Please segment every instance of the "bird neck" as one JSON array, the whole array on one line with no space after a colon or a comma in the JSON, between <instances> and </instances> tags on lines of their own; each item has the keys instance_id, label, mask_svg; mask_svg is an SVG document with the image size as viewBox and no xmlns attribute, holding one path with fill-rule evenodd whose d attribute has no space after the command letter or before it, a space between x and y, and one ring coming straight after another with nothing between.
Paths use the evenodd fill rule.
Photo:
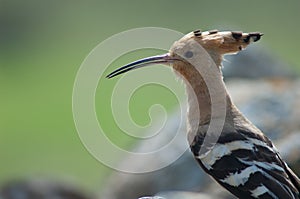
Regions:
<instances>
[{"instance_id":1,"label":"bird neck","mask_svg":"<svg viewBox=\"0 0 300 199\"><path fill-rule=\"evenodd\" d=\"M185 63L186 64L177 64L172 67L177 71L184 80L186 85L186 89L188 100L188 124L189 128L193 128L194 129L208 124L213 119L217 119L225 116L223 111L218 112L212 116L212 101L210 92L217 92L219 91L209 89L207 84L204 79L206 79L204 76L208 74L200 74L197 69L193 66L189 64ZM214 93L214 96L224 96L226 112L226 116L230 115L231 110L235 107L232 103L232 101L229 95L225 86L220 68L218 68L217 73L212 76L206 77L213 81L211 83L219 84L221 88L222 94Z\"/></svg>"}]
</instances>

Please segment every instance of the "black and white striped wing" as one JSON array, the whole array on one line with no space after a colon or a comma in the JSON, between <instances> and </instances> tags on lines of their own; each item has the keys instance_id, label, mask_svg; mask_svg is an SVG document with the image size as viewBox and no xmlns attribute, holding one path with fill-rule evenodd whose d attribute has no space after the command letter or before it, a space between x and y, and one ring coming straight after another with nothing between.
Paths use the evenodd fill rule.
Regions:
<instances>
[{"instance_id":1,"label":"black and white striped wing","mask_svg":"<svg viewBox=\"0 0 300 199\"><path fill-rule=\"evenodd\" d=\"M272 144L270 140L264 136L259 135L248 132L241 132L227 133L222 134L217 143L207 155L203 157L198 154L200 147L199 143L202 143L203 138L196 136L191 148L197 160L203 169L215 179L220 184L240 199L256 198L265 199L263 198L280 199L299 199L300 182L296 175L294 174L282 160L276 149Z\"/></svg>"}]
</instances>

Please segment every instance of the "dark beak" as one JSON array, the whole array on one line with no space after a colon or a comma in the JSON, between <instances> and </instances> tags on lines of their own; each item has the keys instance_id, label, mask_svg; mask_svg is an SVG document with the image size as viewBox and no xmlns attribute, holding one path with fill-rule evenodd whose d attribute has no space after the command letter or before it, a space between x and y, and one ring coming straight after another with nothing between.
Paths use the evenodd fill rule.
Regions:
<instances>
[{"instance_id":1,"label":"dark beak","mask_svg":"<svg viewBox=\"0 0 300 199\"><path fill-rule=\"evenodd\" d=\"M170 63L175 60L171 58L169 53L166 53L166 54L144 58L128 64L122 67L117 69L111 73L106 76L107 78L111 78L118 75L129 71L135 69L147 66L154 64L161 64L166 63L164 64Z\"/></svg>"}]
</instances>

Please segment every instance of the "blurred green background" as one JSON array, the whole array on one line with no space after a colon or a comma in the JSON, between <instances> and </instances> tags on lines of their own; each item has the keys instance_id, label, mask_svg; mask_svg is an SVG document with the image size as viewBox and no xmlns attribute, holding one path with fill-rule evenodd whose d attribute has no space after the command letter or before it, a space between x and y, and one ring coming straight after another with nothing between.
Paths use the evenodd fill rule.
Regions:
<instances>
[{"instance_id":1,"label":"blurred green background","mask_svg":"<svg viewBox=\"0 0 300 199\"><path fill-rule=\"evenodd\" d=\"M270 49L275 55L294 66L299 72L300 68L298 44L300 32L299 17L300 0L281 1L277 0L253 1L236 0L230 1L177 1L173 0L157 1L119 1L37 0L0 0L0 183L17 178L36 176L50 176L54 178L67 178L89 190L100 190L101 183L105 183L105 178L111 170L97 161L89 154L80 141L75 128L72 115L72 90L76 74L83 60L94 47L102 41L112 35L132 28L150 26L169 28L186 33L195 29L234 29L246 31L260 31L266 33L260 43ZM121 132L114 123L108 104L114 81L110 83L105 83L104 88L98 89L97 111L100 122L112 133L110 137L120 144L125 146L131 143ZM161 103L171 110L177 103L173 96L165 89L150 87L144 88L143 93L148 93L147 100L143 100L143 94L137 92L130 109L139 124L147 124L149 118L145 116L147 108L153 101L150 93L157 92L162 98ZM152 50L131 55L116 61L108 70L148 54L157 54ZM138 103L144 108L137 110L134 103Z\"/></svg>"}]
</instances>

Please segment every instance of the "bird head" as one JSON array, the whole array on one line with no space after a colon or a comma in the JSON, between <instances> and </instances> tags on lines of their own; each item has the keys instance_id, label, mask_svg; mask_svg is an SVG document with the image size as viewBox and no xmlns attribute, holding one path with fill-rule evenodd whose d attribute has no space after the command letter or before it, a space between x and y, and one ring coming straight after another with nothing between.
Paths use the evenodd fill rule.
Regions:
<instances>
[{"instance_id":1,"label":"bird head","mask_svg":"<svg viewBox=\"0 0 300 199\"><path fill-rule=\"evenodd\" d=\"M196 44L205 50L206 54L210 56L217 66L221 66L221 63L223 59L223 55L228 54L234 54L242 50L247 47L250 43L255 42L259 40L263 34L258 32L245 33L238 31L222 31L214 30L202 32L200 30L196 30L187 34L173 44L168 53L161 55L153 56L141 59L128 64L114 71L107 76L107 78L111 78L118 75L129 71L135 69L155 64L162 64L166 65L171 66L178 72L185 76L186 66L192 65L187 62L187 59L193 57L195 51L191 50L187 50L187 47L190 47Z\"/></svg>"}]
</instances>

